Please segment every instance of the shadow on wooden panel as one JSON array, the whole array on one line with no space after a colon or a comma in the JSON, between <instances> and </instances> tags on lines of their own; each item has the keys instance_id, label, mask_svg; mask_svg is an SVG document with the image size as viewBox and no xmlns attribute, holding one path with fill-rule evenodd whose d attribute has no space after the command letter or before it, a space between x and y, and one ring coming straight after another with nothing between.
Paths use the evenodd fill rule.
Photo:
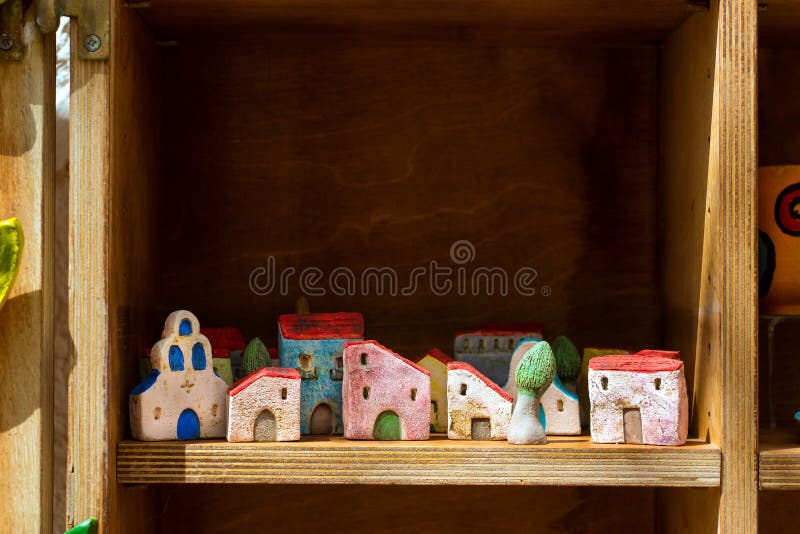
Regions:
<instances>
[{"instance_id":1,"label":"shadow on wooden panel","mask_svg":"<svg viewBox=\"0 0 800 534\"><path fill-rule=\"evenodd\" d=\"M718 532L718 521L720 494L720 488L657 488L656 493L656 533L661 534L714 534Z\"/></svg>"},{"instance_id":2,"label":"shadow on wooden panel","mask_svg":"<svg viewBox=\"0 0 800 534\"><path fill-rule=\"evenodd\" d=\"M795 532L797 529L797 512L800 507L800 492L794 491L761 491L759 494L759 534L781 534L789 532Z\"/></svg>"},{"instance_id":3,"label":"shadow on wooden panel","mask_svg":"<svg viewBox=\"0 0 800 534\"><path fill-rule=\"evenodd\" d=\"M243 40L212 46L190 39L163 53L165 171L159 183L161 204L154 214L159 231L156 303L161 315L181 306L194 310L204 325L240 325L248 336L274 340L276 317L293 309L303 268L319 268L324 295L309 297L312 311L358 310L364 312L370 335L403 354L416 355L433 346L450 347L455 332L484 322L543 321L550 333L570 333L577 345L640 347L657 343L660 337L656 251L655 180L657 137L657 54L655 48L595 49L551 49L471 47L402 48L278 47ZM422 279L413 294L401 297L362 283L365 268L386 266L398 274L400 288L407 287L415 267L429 267L432 261L451 270L446 296ZM456 270L461 265L469 277L477 267L499 267L508 273L508 296L502 295L498 284L490 294L485 280L459 293ZM249 286L254 269L267 267L274 257L277 275L291 267L287 293L255 294ZM359 284L354 294L335 295L326 282L338 266L356 273ZM522 267L535 269L533 297L515 291L513 276ZM459 240L470 241L475 256L464 263L454 263L450 247Z\"/></svg>"},{"instance_id":4,"label":"shadow on wooden panel","mask_svg":"<svg viewBox=\"0 0 800 534\"><path fill-rule=\"evenodd\" d=\"M631 532L646 534L654 532L653 490L648 488L586 488L385 486L250 486L189 485L161 487L163 503L161 532L185 533L262 531L265 525L280 525L281 532L414 532L459 533L503 531L537 534Z\"/></svg>"}]
</instances>

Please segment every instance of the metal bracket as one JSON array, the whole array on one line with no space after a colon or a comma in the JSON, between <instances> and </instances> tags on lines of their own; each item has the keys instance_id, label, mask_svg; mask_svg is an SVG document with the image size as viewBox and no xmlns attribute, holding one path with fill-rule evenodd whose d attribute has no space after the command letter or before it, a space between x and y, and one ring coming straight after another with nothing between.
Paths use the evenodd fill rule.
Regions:
<instances>
[{"instance_id":1,"label":"metal bracket","mask_svg":"<svg viewBox=\"0 0 800 534\"><path fill-rule=\"evenodd\" d=\"M110 9L109 0L36 0L36 20L41 31L46 34L55 32L58 28L60 16L66 16L72 18L77 24L78 44L77 42L78 58L85 60L104 60L109 57L110 47Z\"/></svg>"},{"instance_id":2,"label":"metal bracket","mask_svg":"<svg viewBox=\"0 0 800 534\"><path fill-rule=\"evenodd\" d=\"M22 59L24 50L23 33L23 11L22 0L0 0L0 61L19 61Z\"/></svg>"}]
</instances>

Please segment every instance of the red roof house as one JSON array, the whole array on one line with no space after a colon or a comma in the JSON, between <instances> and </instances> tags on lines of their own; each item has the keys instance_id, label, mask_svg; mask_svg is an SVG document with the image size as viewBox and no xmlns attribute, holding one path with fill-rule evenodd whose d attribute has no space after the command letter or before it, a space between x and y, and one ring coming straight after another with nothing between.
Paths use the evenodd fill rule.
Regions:
<instances>
[{"instance_id":1,"label":"red roof house","mask_svg":"<svg viewBox=\"0 0 800 534\"><path fill-rule=\"evenodd\" d=\"M239 380L227 389L228 418L227 439L232 442L269 441L295 441L300 439L301 374L295 369L265 367Z\"/></svg>"},{"instance_id":2,"label":"red roof house","mask_svg":"<svg viewBox=\"0 0 800 534\"><path fill-rule=\"evenodd\" d=\"M658 445L682 445L688 436L688 399L683 362L679 359L646 353L642 354L601 356L590 359L588 375L590 403L590 424L592 441L599 443L632 443Z\"/></svg>"},{"instance_id":3,"label":"red roof house","mask_svg":"<svg viewBox=\"0 0 800 534\"><path fill-rule=\"evenodd\" d=\"M390 350L375 341L347 342L344 347L343 416L345 437L350 439L427 440L430 432L430 406L431 394L430 371Z\"/></svg>"}]
</instances>

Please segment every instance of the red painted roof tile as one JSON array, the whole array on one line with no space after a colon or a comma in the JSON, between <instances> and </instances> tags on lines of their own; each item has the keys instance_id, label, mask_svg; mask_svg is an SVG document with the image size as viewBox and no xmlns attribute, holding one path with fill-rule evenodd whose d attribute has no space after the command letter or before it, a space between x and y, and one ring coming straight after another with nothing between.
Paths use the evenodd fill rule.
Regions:
<instances>
[{"instance_id":1,"label":"red painted roof tile","mask_svg":"<svg viewBox=\"0 0 800 534\"><path fill-rule=\"evenodd\" d=\"M448 370L464 370L469 372L479 378L488 386L504 398L510 402L513 402L513 397L507 392L501 388L495 383L476 369L476 368L466 362L454 361L447 364Z\"/></svg>"},{"instance_id":2,"label":"red painted roof tile","mask_svg":"<svg viewBox=\"0 0 800 534\"><path fill-rule=\"evenodd\" d=\"M427 356L434 358L446 365L448 362L454 361L453 358L437 348L432 348L424 354L418 357L415 361L418 363Z\"/></svg>"},{"instance_id":3,"label":"red painted roof tile","mask_svg":"<svg viewBox=\"0 0 800 534\"><path fill-rule=\"evenodd\" d=\"M242 391L259 379L265 377L270 377L294 379L301 379L299 372L295 369L287 368L265 367L254 372L242 378L230 386L227 391L229 396L234 396Z\"/></svg>"},{"instance_id":4,"label":"red painted roof tile","mask_svg":"<svg viewBox=\"0 0 800 534\"><path fill-rule=\"evenodd\" d=\"M596 370L623 371L649 373L665 371L673 371L682 368L683 362L677 359L654 356L628 355L609 355L592 358L589 362L589 369Z\"/></svg>"},{"instance_id":5,"label":"red painted roof tile","mask_svg":"<svg viewBox=\"0 0 800 534\"><path fill-rule=\"evenodd\" d=\"M420 366L408 359L402 356L374 340L366 340L362 341L352 341L344 344L344 348L346 349L351 346L371 344L375 345L392 356L409 365L413 368L429 376L430 376L430 371Z\"/></svg>"},{"instance_id":6,"label":"red painted roof tile","mask_svg":"<svg viewBox=\"0 0 800 534\"><path fill-rule=\"evenodd\" d=\"M245 346L245 342L242 333L238 328L225 327L223 328L201 328L200 333L208 338L213 350L220 349L225 349L231 351L244 350Z\"/></svg>"},{"instance_id":7,"label":"red painted roof tile","mask_svg":"<svg viewBox=\"0 0 800 534\"><path fill-rule=\"evenodd\" d=\"M319 339L347 339L362 338L364 333L364 323L363 316L359 313L340 312L336 313L288 314L279 316L279 326L282 336L286 339L298 339L302 340Z\"/></svg>"},{"instance_id":8,"label":"red painted roof tile","mask_svg":"<svg viewBox=\"0 0 800 534\"><path fill-rule=\"evenodd\" d=\"M680 351L660 350L649 349L645 349L634 353L637 355L652 357L661 357L673 359L680 359Z\"/></svg>"}]
</instances>

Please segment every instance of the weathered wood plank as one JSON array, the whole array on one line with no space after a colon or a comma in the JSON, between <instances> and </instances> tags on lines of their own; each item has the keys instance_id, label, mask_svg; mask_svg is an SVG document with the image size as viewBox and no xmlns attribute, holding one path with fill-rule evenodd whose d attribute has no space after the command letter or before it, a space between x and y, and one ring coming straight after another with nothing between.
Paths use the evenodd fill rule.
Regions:
<instances>
[{"instance_id":1,"label":"weathered wood plank","mask_svg":"<svg viewBox=\"0 0 800 534\"><path fill-rule=\"evenodd\" d=\"M350 441L343 438L308 438L292 443L229 443L222 441L185 442L122 442L117 448L117 479L123 483L237 483L360 484L547 485L714 486L719 484L720 453L715 446L693 441L683 447L600 445L591 443L588 437L552 438L547 445L526 447L502 442L477 443L448 440L440 435L428 441L385 444L369 441Z\"/></svg>"},{"instance_id":2,"label":"weathered wood plank","mask_svg":"<svg viewBox=\"0 0 800 534\"><path fill-rule=\"evenodd\" d=\"M0 392L0 489L0 524L9 532L50 532L52 508L52 402L54 234L55 44L53 37L44 37L36 30L32 8L26 14L23 33L24 53L21 61L0 61L0 220L16 216L23 225L25 240L21 268L15 287L0 314L0 373L4 385Z\"/></svg>"}]
</instances>

